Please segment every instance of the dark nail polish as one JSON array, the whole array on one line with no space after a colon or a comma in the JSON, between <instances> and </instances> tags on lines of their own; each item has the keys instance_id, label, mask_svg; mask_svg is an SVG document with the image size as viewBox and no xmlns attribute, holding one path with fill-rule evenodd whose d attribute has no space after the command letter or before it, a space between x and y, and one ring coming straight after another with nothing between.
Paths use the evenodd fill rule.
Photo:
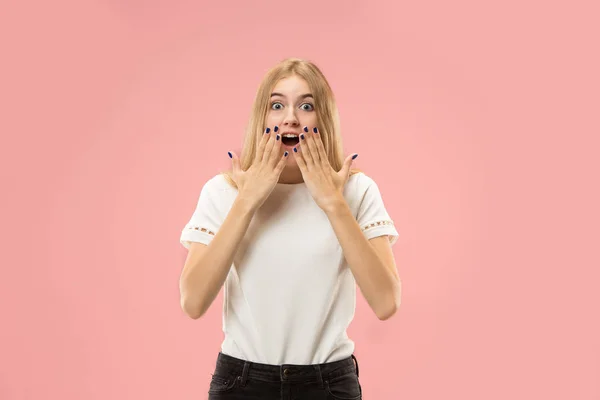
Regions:
<instances>
[{"instance_id":1,"label":"dark nail polish","mask_svg":"<svg viewBox=\"0 0 600 400\"><path fill-rule=\"evenodd\" d=\"M285 151L284 156L287 157L288 155L288 151Z\"/></svg>"},{"instance_id":2,"label":"dark nail polish","mask_svg":"<svg viewBox=\"0 0 600 400\"><path fill-rule=\"evenodd\" d=\"M275 126L274 128L274 132L278 132L279 128L278 130L278 126Z\"/></svg>"},{"instance_id":3,"label":"dark nail polish","mask_svg":"<svg viewBox=\"0 0 600 400\"><path fill-rule=\"evenodd\" d=\"M279 140L280 139L280 135L277 135L276 138L276 140Z\"/></svg>"},{"instance_id":4,"label":"dark nail polish","mask_svg":"<svg viewBox=\"0 0 600 400\"><path fill-rule=\"evenodd\" d=\"M232 153L230 152L228 152L229 157L232 158Z\"/></svg>"},{"instance_id":5,"label":"dark nail polish","mask_svg":"<svg viewBox=\"0 0 600 400\"><path fill-rule=\"evenodd\" d=\"M306 132L308 132L308 129L305 125L304 130Z\"/></svg>"},{"instance_id":6,"label":"dark nail polish","mask_svg":"<svg viewBox=\"0 0 600 400\"><path fill-rule=\"evenodd\" d=\"M317 133L317 129L315 126L313 129L314 134L315 133Z\"/></svg>"},{"instance_id":7,"label":"dark nail polish","mask_svg":"<svg viewBox=\"0 0 600 400\"><path fill-rule=\"evenodd\" d=\"M295 146L293 149L294 152L297 152L297 148Z\"/></svg>"},{"instance_id":8,"label":"dark nail polish","mask_svg":"<svg viewBox=\"0 0 600 400\"><path fill-rule=\"evenodd\" d=\"M270 133L270 128L267 127L266 130L265 134L266 132L266 134Z\"/></svg>"},{"instance_id":9,"label":"dark nail polish","mask_svg":"<svg viewBox=\"0 0 600 400\"><path fill-rule=\"evenodd\" d=\"M358 154L355 154L352 158L353 160L357 158L358 156Z\"/></svg>"},{"instance_id":10,"label":"dark nail polish","mask_svg":"<svg viewBox=\"0 0 600 400\"><path fill-rule=\"evenodd\" d=\"M303 141L305 137L304 138L304 134L301 134L300 137Z\"/></svg>"}]
</instances>

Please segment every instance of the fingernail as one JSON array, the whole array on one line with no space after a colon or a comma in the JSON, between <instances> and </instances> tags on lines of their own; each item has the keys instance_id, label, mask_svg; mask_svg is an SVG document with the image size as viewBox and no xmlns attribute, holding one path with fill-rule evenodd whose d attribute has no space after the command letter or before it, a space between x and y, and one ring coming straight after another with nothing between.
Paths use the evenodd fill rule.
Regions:
<instances>
[{"instance_id":1,"label":"fingernail","mask_svg":"<svg viewBox=\"0 0 600 400\"><path fill-rule=\"evenodd\" d=\"M356 159L358 156L358 154L355 154L352 158L352 160Z\"/></svg>"},{"instance_id":2,"label":"fingernail","mask_svg":"<svg viewBox=\"0 0 600 400\"><path fill-rule=\"evenodd\" d=\"M280 135L277 135L276 138L276 140L279 140L280 139Z\"/></svg>"},{"instance_id":3,"label":"fingernail","mask_svg":"<svg viewBox=\"0 0 600 400\"><path fill-rule=\"evenodd\" d=\"M294 152L297 152L297 148L295 146L293 149Z\"/></svg>"},{"instance_id":4,"label":"fingernail","mask_svg":"<svg viewBox=\"0 0 600 400\"><path fill-rule=\"evenodd\" d=\"M301 134L300 137L303 141L305 137L304 138L304 134Z\"/></svg>"},{"instance_id":5,"label":"fingernail","mask_svg":"<svg viewBox=\"0 0 600 400\"><path fill-rule=\"evenodd\" d=\"M270 129L268 126L266 129L266 133L265 131L266 134L270 133Z\"/></svg>"},{"instance_id":6,"label":"fingernail","mask_svg":"<svg viewBox=\"0 0 600 400\"><path fill-rule=\"evenodd\" d=\"M275 126L274 128L274 132L278 132L278 126Z\"/></svg>"},{"instance_id":7,"label":"fingernail","mask_svg":"<svg viewBox=\"0 0 600 400\"><path fill-rule=\"evenodd\" d=\"M284 156L287 157L288 155L288 151L285 151Z\"/></svg>"},{"instance_id":8,"label":"fingernail","mask_svg":"<svg viewBox=\"0 0 600 400\"><path fill-rule=\"evenodd\" d=\"M308 132L308 129L305 125L304 130L306 132Z\"/></svg>"},{"instance_id":9,"label":"fingernail","mask_svg":"<svg viewBox=\"0 0 600 400\"><path fill-rule=\"evenodd\" d=\"M313 129L314 134L315 133L317 133L317 129L315 126Z\"/></svg>"},{"instance_id":10,"label":"fingernail","mask_svg":"<svg viewBox=\"0 0 600 400\"><path fill-rule=\"evenodd\" d=\"M232 158L232 153L230 152L228 152L229 157Z\"/></svg>"}]
</instances>

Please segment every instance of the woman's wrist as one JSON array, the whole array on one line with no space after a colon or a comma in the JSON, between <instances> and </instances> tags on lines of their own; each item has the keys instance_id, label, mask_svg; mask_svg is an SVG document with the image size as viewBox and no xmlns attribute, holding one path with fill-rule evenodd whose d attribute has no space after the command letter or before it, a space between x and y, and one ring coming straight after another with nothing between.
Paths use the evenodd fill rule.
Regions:
<instances>
[{"instance_id":1,"label":"woman's wrist","mask_svg":"<svg viewBox=\"0 0 600 400\"><path fill-rule=\"evenodd\" d=\"M342 194L331 198L324 202L324 203L321 207L323 211L327 214L331 214L332 213L337 212L348 206L348 205Z\"/></svg>"},{"instance_id":2,"label":"woman's wrist","mask_svg":"<svg viewBox=\"0 0 600 400\"><path fill-rule=\"evenodd\" d=\"M233 206L241 210L243 214L248 214L253 215L258 208L256 201L244 195L238 194L234 202Z\"/></svg>"}]
</instances>

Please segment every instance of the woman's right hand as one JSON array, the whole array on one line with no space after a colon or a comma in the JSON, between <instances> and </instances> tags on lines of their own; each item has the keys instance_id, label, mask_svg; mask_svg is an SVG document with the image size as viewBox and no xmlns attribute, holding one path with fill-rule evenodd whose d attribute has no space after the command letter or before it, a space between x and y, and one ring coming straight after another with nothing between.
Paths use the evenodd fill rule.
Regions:
<instances>
[{"instance_id":1,"label":"woman's right hand","mask_svg":"<svg viewBox=\"0 0 600 400\"><path fill-rule=\"evenodd\" d=\"M260 208L272 192L279 179L280 175L284 168L286 159L289 156L287 151L282 155L280 155L281 143L282 141L280 135L276 133L278 128L277 126L270 134L270 127L266 129L262 136L252 164L246 171L241 170L240 161L235 153L229 151L229 154L232 159L232 177L238 188L238 197L249 202L251 208L256 209Z\"/></svg>"}]
</instances>

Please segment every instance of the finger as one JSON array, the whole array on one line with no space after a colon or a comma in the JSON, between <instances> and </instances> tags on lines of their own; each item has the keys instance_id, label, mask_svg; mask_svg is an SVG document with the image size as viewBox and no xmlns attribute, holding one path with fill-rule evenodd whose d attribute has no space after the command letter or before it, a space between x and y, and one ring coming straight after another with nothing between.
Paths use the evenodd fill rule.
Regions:
<instances>
[{"instance_id":1,"label":"finger","mask_svg":"<svg viewBox=\"0 0 600 400\"><path fill-rule=\"evenodd\" d=\"M229 156L232 160L232 167L233 173L238 173L240 169L240 162L238 156L234 153L232 152L228 152Z\"/></svg>"},{"instance_id":2,"label":"finger","mask_svg":"<svg viewBox=\"0 0 600 400\"><path fill-rule=\"evenodd\" d=\"M285 151L283 155L281 157L278 163L275 168L275 169L279 176L285 167L286 163L286 161L289 155L288 151Z\"/></svg>"},{"instance_id":3,"label":"finger","mask_svg":"<svg viewBox=\"0 0 600 400\"><path fill-rule=\"evenodd\" d=\"M304 153L300 150L299 152L298 147L300 146L296 146L293 151L294 157L295 158L300 170L303 175L307 172L308 168L307 164L305 160L305 153Z\"/></svg>"},{"instance_id":4,"label":"finger","mask_svg":"<svg viewBox=\"0 0 600 400\"><path fill-rule=\"evenodd\" d=\"M320 163L320 157L316 143L315 137L314 133L307 133L306 138L306 142L310 150L310 154L312 158L314 163ZM309 131L307 127L304 127L305 131Z\"/></svg>"},{"instance_id":5,"label":"finger","mask_svg":"<svg viewBox=\"0 0 600 400\"><path fill-rule=\"evenodd\" d=\"M359 155L357 154L353 154L355 155L348 156L345 161L339 173L339 175L343 177L344 181L348 179L351 167L352 164L354 159Z\"/></svg>"},{"instance_id":6,"label":"finger","mask_svg":"<svg viewBox=\"0 0 600 400\"><path fill-rule=\"evenodd\" d=\"M313 165L314 162L313 155L308 144L308 133L303 133L300 136L300 149L303 154L302 155L303 158L305 162L309 167ZM304 126L304 132L308 132L308 128Z\"/></svg>"},{"instance_id":7,"label":"finger","mask_svg":"<svg viewBox=\"0 0 600 400\"><path fill-rule=\"evenodd\" d=\"M270 129L271 128L267 127L264 132L262 136L255 154L254 159L254 164L259 163L262 159L265 149L267 143L270 136Z\"/></svg>"},{"instance_id":8,"label":"finger","mask_svg":"<svg viewBox=\"0 0 600 400\"><path fill-rule=\"evenodd\" d=\"M318 155L319 153L319 158L323 166L330 166L329 162L320 133L317 127L313 128L314 137L314 141L317 151Z\"/></svg>"},{"instance_id":9,"label":"finger","mask_svg":"<svg viewBox=\"0 0 600 400\"><path fill-rule=\"evenodd\" d=\"M276 139L273 144L271 151L269 160L271 164L271 165L275 166L281 156L281 150L282 138L280 134L278 133L275 138Z\"/></svg>"},{"instance_id":10,"label":"finger","mask_svg":"<svg viewBox=\"0 0 600 400\"><path fill-rule=\"evenodd\" d=\"M278 128L279 127L275 126L272 133L269 135L271 136L265 147L265 150L263 154L262 161L264 162L268 162L270 161L270 157L274 144L277 140L275 139L280 135L275 132L278 132Z\"/></svg>"}]
</instances>

